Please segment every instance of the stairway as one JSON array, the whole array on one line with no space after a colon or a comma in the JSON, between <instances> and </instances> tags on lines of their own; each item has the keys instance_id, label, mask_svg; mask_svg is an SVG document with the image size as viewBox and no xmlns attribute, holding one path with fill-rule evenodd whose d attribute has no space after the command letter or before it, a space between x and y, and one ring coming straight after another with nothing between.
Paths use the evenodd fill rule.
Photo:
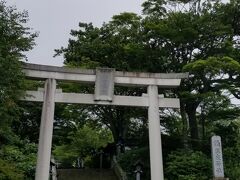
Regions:
<instances>
[{"instance_id":1,"label":"stairway","mask_svg":"<svg viewBox=\"0 0 240 180\"><path fill-rule=\"evenodd\" d=\"M113 171L114 170L108 169L59 169L57 170L58 176L58 180L118 180L116 176Z\"/></svg>"}]
</instances>

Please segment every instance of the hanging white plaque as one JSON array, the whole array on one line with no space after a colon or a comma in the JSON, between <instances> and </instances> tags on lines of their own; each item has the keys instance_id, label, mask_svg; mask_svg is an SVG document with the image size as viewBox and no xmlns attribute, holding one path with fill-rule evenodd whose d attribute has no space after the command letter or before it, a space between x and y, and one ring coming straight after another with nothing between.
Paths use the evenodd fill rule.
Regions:
<instances>
[{"instance_id":1,"label":"hanging white plaque","mask_svg":"<svg viewBox=\"0 0 240 180\"><path fill-rule=\"evenodd\" d=\"M109 68L97 68L96 71L95 92L95 101L112 101L113 97L114 85L114 79L115 69Z\"/></svg>"}]
</instances>

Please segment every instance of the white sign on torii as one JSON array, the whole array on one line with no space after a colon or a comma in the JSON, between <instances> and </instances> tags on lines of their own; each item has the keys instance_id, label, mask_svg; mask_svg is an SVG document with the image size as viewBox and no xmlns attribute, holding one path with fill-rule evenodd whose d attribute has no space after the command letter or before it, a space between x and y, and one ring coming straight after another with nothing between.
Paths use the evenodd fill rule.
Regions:
<instances>
[{"instance_id":1,"label":"white sign on torii","mask_svg":"<svg viewBox=\"0 0 240 180\"><path fill-rule=\"evenodd\" d=\"M51 151L52 142L53 126L55 103L70 103L87 104L110 105L144 107L148 107L149 131L150 158L151 172L151 180L164 180L162 156L162 149L159 114L159 108L169 107L170 108L179 108L180 104L178 99L170 98L163 98L158 96L158 88L175 88L179 86L182 79L188 77L188 73L171 73L167 74L163 73L136 73L132 72L110 71L111 76L110 79L113 83L113 88L108 88L105 90L95 91L95 94L64 93L56 89L56 80L65 81L73 81L85 83L90 83L94 84L97 79L98 70L74 69L67 68L32 64L25 64L23 70L27 78L42 80L46 80L45 84L44 91L26 91L27 96L21 100L30 101L43 102L38 150L37 166L36 171L35 180L48 180L49 176L49 171ZM147 87L148 96L119 96L112 94L114 86L114 84L122 86L130 86ZM107 77L106 75L102 74L100 68L100 76ZM97 83L95 88L99 88L99 83ZM100 84L104 81L100 78ZM110 85L111 87L111 83L106 83ZM106 95L103 94L106 91Z\"/></svg>"}]
</instances>

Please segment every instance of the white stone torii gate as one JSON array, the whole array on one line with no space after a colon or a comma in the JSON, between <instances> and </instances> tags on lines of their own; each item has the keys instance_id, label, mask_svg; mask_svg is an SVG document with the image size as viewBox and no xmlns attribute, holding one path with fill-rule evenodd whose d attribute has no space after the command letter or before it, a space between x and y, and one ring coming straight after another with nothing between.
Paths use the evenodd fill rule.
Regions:
<instances>
[{"instance_id":1,"label":"white stone torii gate","mask_svg":"<svg viewBox=\"0 0 240 180\"><path fill-rule=\"evenodd\" d=\"M52 141L54 114L55 103L70 103L87 104L110 105L144 107L148 107L149 131L150 158L151 172L151 180L164 180L162 157L162 149L160 123L159 112L159 107L179 108L180 104L178 99L170 98L163 98L158 96L158 88L175 88L179 86L182 79L188 77L188 73L171 73L167 74L161 73L140 73L115 71L114 69L99 69L95 70L77 69L73 69L62 67L49 66L32 64L25 64L23 70L27 78L41 80L46 80L44 90L34 91L27 91L25 97L21 100L29 101L43 102L39 140L38 151L37 164L35 180L48 180L49 176L50 161ZM56 80L67 81L71 81L95 84L95 94L64 93L60 90L56 90ZM125 86L132 86L147 87L147 95L140 96L118 96L113 94L114 84ZM104 87L100 84L105 84L105 87Z\"/></svg>"}]
</instances>

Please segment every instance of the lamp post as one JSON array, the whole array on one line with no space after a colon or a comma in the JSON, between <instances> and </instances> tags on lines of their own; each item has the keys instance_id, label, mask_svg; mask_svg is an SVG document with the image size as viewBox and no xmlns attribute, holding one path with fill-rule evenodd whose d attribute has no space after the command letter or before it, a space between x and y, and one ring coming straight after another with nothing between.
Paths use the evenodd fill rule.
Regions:
<instances>
[{"instance_id":1,"label":"lamp post","mask_svg":"<svg viewBox=\"0 0 240 180\"><path fill-rule=\"evenodd\" d=\"M134 173L136 174L136 180L140 180L141 178L141 174L144 172L142 171L143 163L141 161L137 161L135 164L135 169Z\"/></svg>"}]
</instances>

